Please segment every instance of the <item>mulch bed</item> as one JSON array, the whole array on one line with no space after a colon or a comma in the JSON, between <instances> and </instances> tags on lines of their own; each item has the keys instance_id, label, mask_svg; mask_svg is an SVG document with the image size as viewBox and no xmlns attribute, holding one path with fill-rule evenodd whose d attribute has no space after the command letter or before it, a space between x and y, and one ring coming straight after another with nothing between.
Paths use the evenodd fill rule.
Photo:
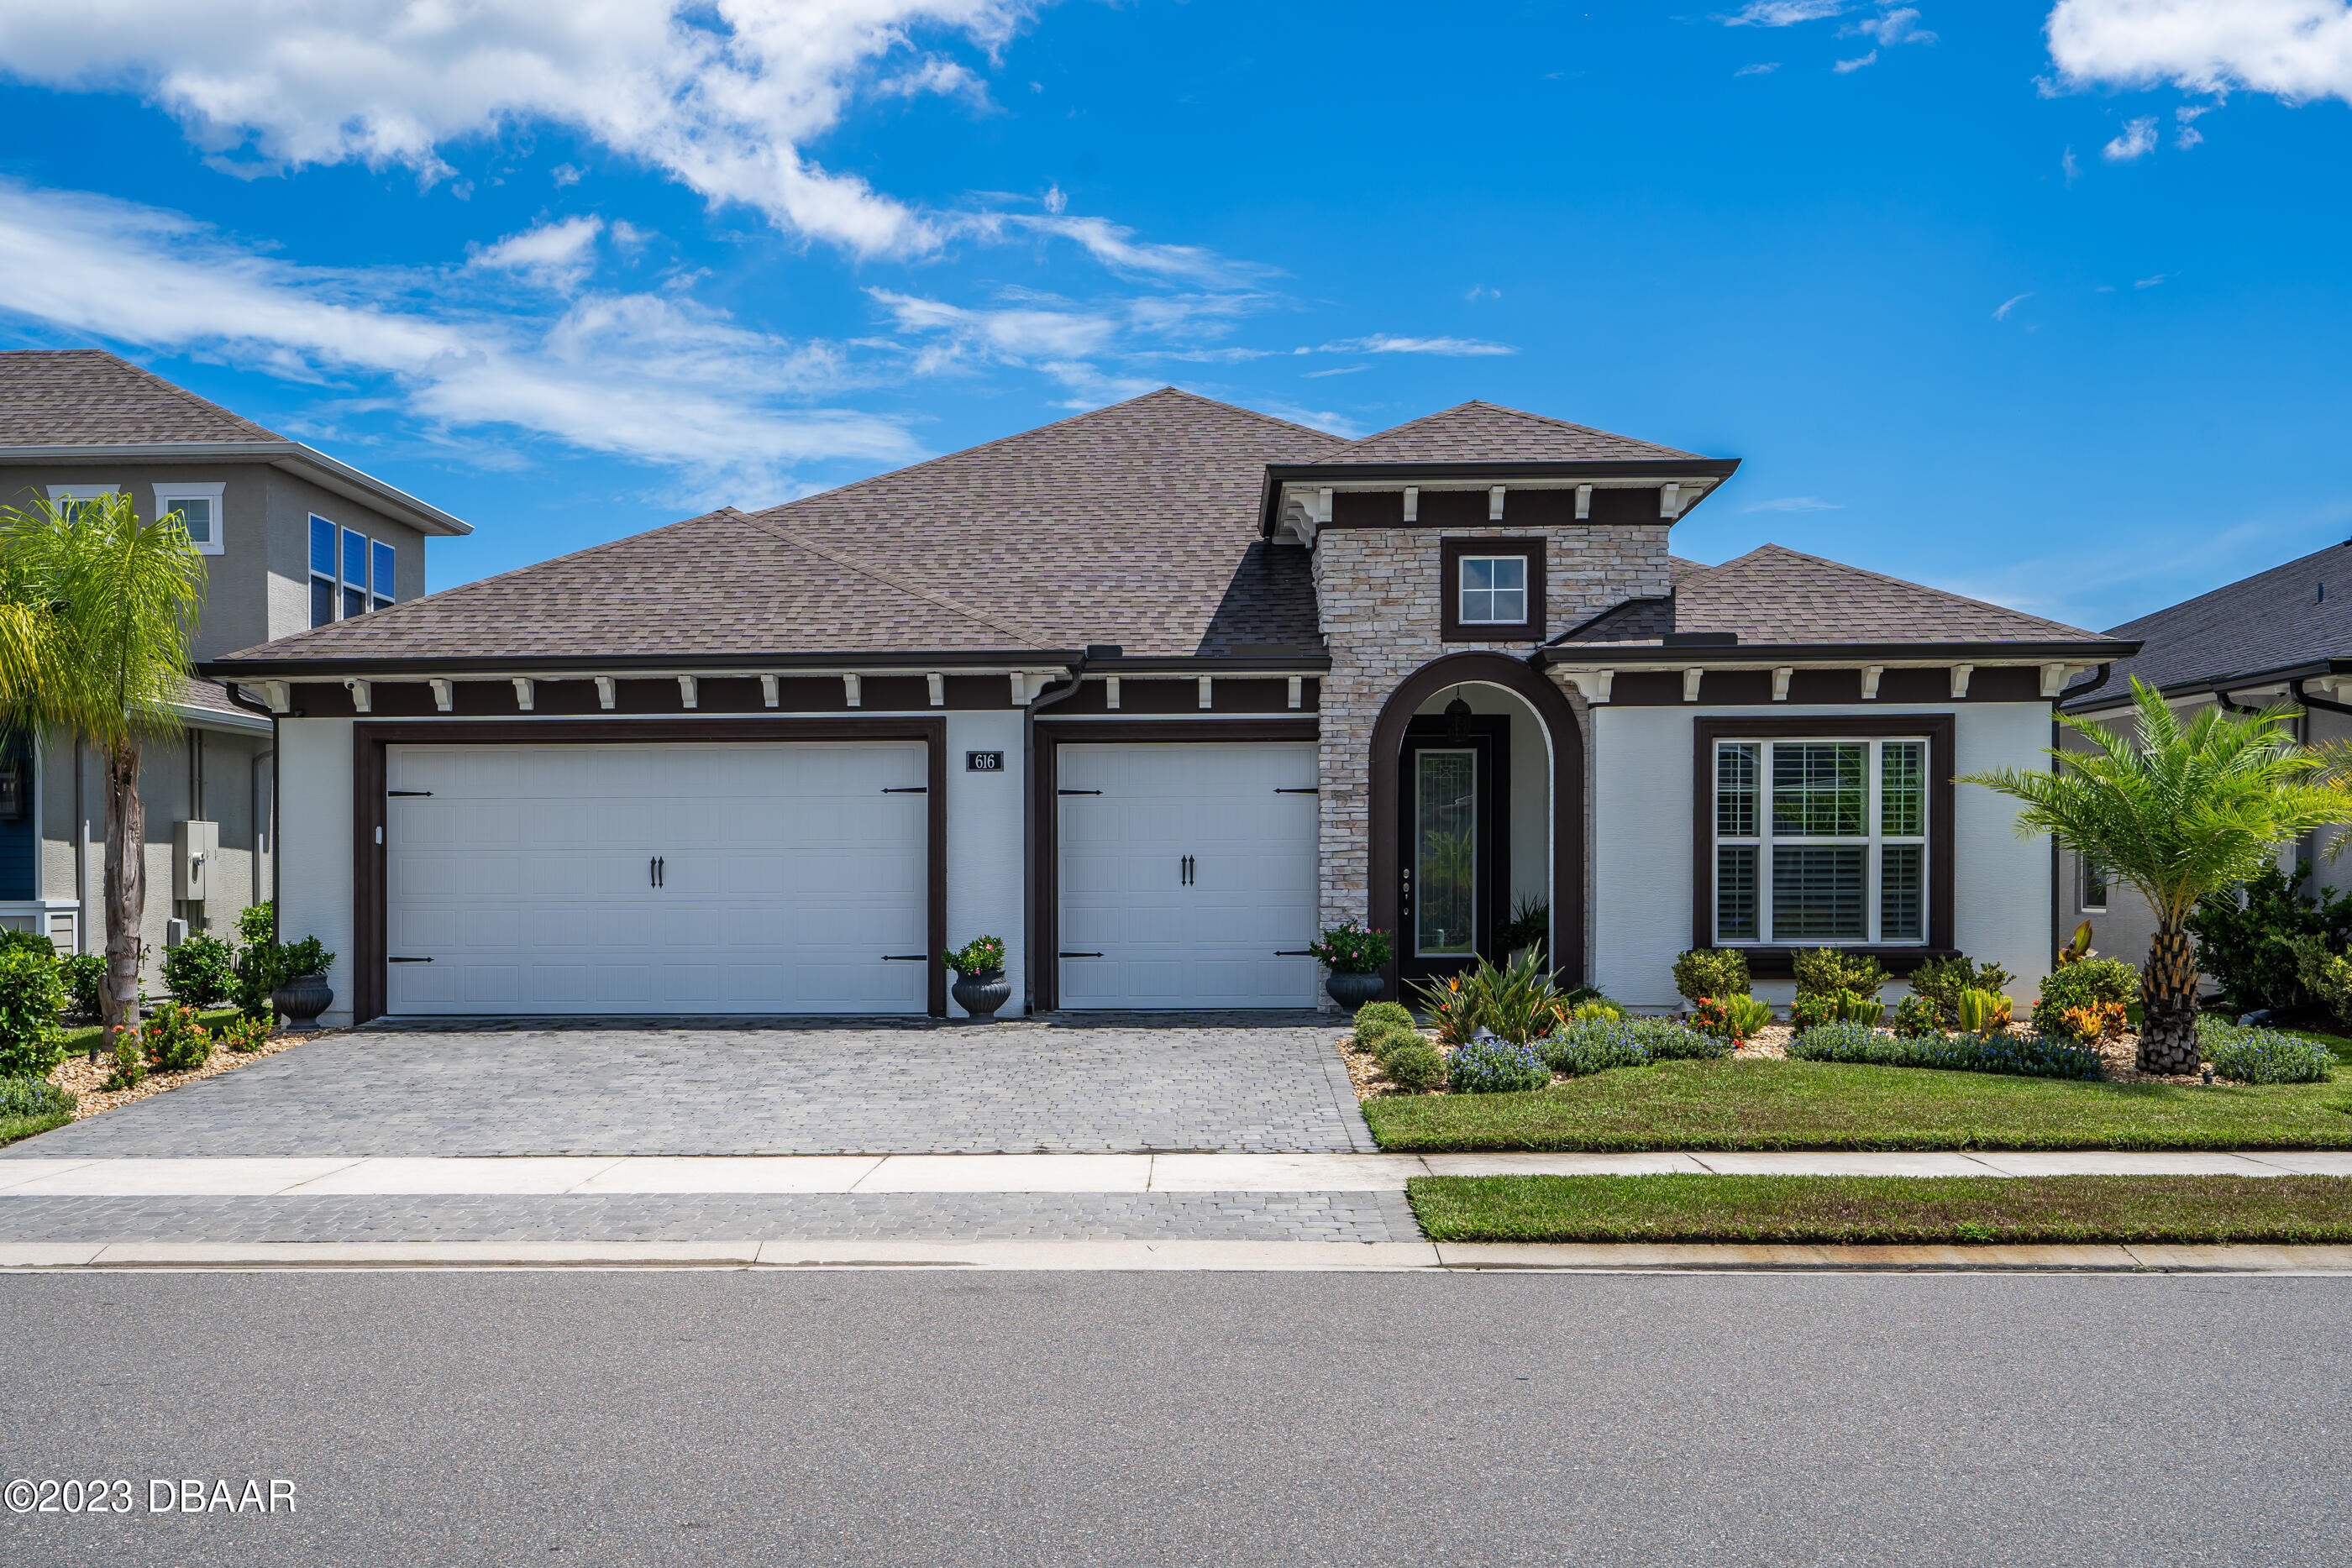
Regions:
<instances>
[{"instance_id":1,"label":"mulch bed","mask_svg":"<svg viewBox=\"0 0 2352 1568\"><path fill-rule=\"evenodd\" d=\"M236 1052L216 1043L207 1061L198 1068L170 1072L152 1071L136 1086L110 1092L101 1086L115 1066L110 1056L102 1054L93 1062L86 1054L75 1053L47 1075L49 1080L77 1095L74 1118L78 1121L257 1061L338 1031L319 1030L299 1032L285 1029L272 1035L257 1051Z\"/></svg>"}]
</instances>

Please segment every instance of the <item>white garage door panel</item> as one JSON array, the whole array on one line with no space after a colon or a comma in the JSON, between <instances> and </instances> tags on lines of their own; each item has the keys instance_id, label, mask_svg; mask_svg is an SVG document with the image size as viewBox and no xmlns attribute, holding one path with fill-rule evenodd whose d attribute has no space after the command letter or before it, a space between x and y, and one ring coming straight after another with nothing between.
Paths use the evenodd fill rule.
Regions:
<instances>
[{"instance_id":1,"label":"white garage door panel","mask_svg":"<svg viewBox=\"0 0 2352 1568\"><path fill-rule=\"evenodd\" d=\"M569 1012L921 1013L926 1006L929 964L885 959L927 949L927 799L906 790L926 783L927 756L919 743L859 743L391 747L388 788L432 792L388 801L388 951L434 961L389 966L388 1005L393 1013ZM649 863L663 859L662 886L652 886Z\"/></svg>"},{"instance_id":2,"label":"white garage door panel","mask_svg":"<svg viewBox=\"0 0 2352 1568\"><path fill-rule=\"evenodd\" d=\"M1313 941L1317 909L1317 796L1300 791L1317 783L1317 752L1310 743L1167 743L1128 746L1066 743L1058 752L1059 787L1102 792L1059 797L1060 949L1104 956L1060 959L1061 1005L1074 1009L1302 1008L1314 1006L1318 971L1310 958L1276 956ZM1196 866L1189 886L1181 868L1189 854Z\"/></svg>"}]
</instances>

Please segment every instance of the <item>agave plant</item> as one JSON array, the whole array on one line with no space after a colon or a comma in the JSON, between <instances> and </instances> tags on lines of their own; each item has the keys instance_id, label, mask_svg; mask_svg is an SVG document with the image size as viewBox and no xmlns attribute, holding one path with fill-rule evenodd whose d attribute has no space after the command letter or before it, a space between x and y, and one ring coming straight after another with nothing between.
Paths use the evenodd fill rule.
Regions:
<instances>
[{"instance_id":1,"label":"agave plant","mask_svg":"<svg viewBox=\"0 0 2352 1568\"><path fill-rule=\"evenodd\" d=\"M1570 1009L1537 944L1521 952L1507 967L1499 969L1482 956L1470 973L1418 986L1420 1006L1431 1014L1442 1040L1453 1045L1469 1040L1482 1028L1512 1044L1525 1044L1551 1033Z\"/></svg>"}]
</instances>

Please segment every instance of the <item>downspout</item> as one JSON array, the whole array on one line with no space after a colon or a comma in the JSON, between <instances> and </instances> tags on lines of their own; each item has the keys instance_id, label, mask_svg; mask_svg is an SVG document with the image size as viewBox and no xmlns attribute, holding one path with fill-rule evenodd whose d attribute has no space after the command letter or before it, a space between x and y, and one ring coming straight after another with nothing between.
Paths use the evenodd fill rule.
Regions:
<instances>
[{"instance_id":1,"label":"downspout","mask_svg":"<svg viewBox=\"0 0 2352 1568\"><path fill-rule=\"evenodd\" d=\"M73 738L73 818L75 842L73 867L77 911L76 930L78 954L90 952L89 938L91 923L88 904L88 878L89 818L87 794L87 747L84 739L78 732Z\"/></svg>"},{"instance_id":2,"label":"downspout","mask_svg":"<svg viewBox=\"0 0 2352 1568\"><path fill-rule=\"evenodd\" d=\"M268 758L271 766L270 812L272 821L271 841L271 900L273 910L272 939L279 935L276 918L281 897L283 858L277 849L274 824L276 808L280 799L281 770L279 765L280 737L279 732L280 716L267 706L248 700L237 684L224 682L224 691L229 701L241 709L267 717L270 721L272 739L270 748L254 760L257 772L262 758ZM257 837L259 830L257 819L256 831Z\"/></svg>"},{"instance_id":3,"label":"downspout","mask_svg":"<svg viewBox=\"0 0 2352 1568\"><path fill-rule=\"evenodd\" d=\"M1037 907L1039 890L1029 873L1037 863L1035 810L1024 810L1024 861L1025 889L1024 949L1025 953L1024 1015L1035 1012L1036 977L1042 958L1036 939L1040 927ZM1087 657L1083 652L1071 670L1067 686L1034 698L1024 708L1024 783L1035 798L1035 739L1034 727L1037 711L1069 699L1082 687Z\"/></svg>"},{"instance_id":4,"label":"downspout","mask_svg":"<svg viewBox=\"0 0 2352 1568\"><path fill-rule=\"evenodd\" d=\"M2054 973L2057 957L2068 940L2061 936L2063 922L2062 912L2062 854L2055 835L2051 840L2050 942L2050 967ZM2079 687L2067 687L2052 699L2052 748L2053 753L2062 748L2063 727L2058 714L2071 691L2087 693L2103 687L2111 676L2112 662L2100 664L2088 682ZM2054 775L2059 769L2059 758L2053 755L2051 767Z\"/></svg>"},{"instance_id":5,"label":"downspout","mask_svg":"<svg viewBox=\"0 0 2352 1568\"><path fill-rule=\"evenodd\" d=\"M276 750L274 744L254 754L249 768L249 802L248 818L252 841L249 861L249 905L263 903L260 862L265 839L261 809L262 791L261 766L266 760L274 764ZM275 838L274 830L268 834L269 852L275 865ZM274 815L275 797L273 774L272 807Z\"/></svg>"}]
</instances>

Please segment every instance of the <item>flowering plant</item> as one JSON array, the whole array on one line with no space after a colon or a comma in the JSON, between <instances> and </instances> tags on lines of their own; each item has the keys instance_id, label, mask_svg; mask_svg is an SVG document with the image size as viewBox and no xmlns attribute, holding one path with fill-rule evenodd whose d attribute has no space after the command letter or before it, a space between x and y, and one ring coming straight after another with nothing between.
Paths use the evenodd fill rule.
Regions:
<instances>
[{"instance_id":1,"label":"flowering plant","mask_svg":"<svg viewBox=\"0 0 2352 1568\"><path fill-rule=\"evenodd\" d=\"M945 962L961 978L1000 972L1004 967L1006 953L1005 943L1001 937L982 935L947 956Z\"/></svg>"},{"instance_id":2,"label":"flowering plant","mask_svg":"<svg viewBox=\"0 0 2352 1568\"><path fill-rule=\"evenodd\" d=\"M1306 950L1335 973L1365 974L1379 972L1386 967L1391 956L1391 939L1386 933L1369 928L1360 922L1351 920L1327 930Z\"/></svg>"}]
</instances>

